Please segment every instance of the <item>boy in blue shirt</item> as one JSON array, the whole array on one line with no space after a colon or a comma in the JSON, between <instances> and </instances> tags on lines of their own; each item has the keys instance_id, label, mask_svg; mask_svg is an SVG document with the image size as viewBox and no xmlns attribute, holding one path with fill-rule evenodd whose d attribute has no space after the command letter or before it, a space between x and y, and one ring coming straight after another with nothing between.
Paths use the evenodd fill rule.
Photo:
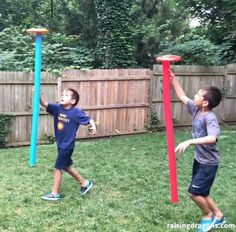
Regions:
<instances>
[{"instance_id":1,"label":"boy in blue shirt","mask_svg":"<svg viewBox=\"0 0 236 232\"><path fill-rule=\"evenodd\" d=\"M188 111L192 116L192 138L181 143L176 147L175 152L180 153L184 152L187 147L191 145L195 145L195 153L192 174L192 179L188 191L190 197L201 210L203 216L200 222L198 229L199 232L206 232L211 230L215 226L226 223L223 213L219 210L213 200L209 196L211 187L214 181L219 163L220 157L219 152L216 147L216 143L220 133L219 125L215 113L211 110L221 102L222 95L218 88L213 86L210 86L202 88L194 95L194 100L189 99L185 94L182 88L176 78L172 71L170 72L173 86L178 97L187 107Z\"/></svg>"},{"instance_id":2,"label":"boy in blue shirt","mask_svg":"<svg viewBox=\"0 0 236 232\"><path fill-rule=\"evenodd\" d=\"M58 151L58 155L55 163L54 170L54 183L53 187L52 192L41 197L42 199L52 201L60 200L59 190L62 174L62 170L66 171L69 174L77 181L79 182L81 187L80 192L81 196L85 194L90 190L92 186L92 182L81 177L79 173L72 166L73 162L71 158L72 156L75 144L76 133L80 125L90 125L91 134L96 134L96 127L94 121L83 112L79 108L75 107L79 101L79 95L76 90L69 88L64 90L62 95L60 99L60 104L53 104L47 102L42 94L40 96L40 104L46 108L47 112L54 116L54 130Z\"/></svg>"}]
</instances>

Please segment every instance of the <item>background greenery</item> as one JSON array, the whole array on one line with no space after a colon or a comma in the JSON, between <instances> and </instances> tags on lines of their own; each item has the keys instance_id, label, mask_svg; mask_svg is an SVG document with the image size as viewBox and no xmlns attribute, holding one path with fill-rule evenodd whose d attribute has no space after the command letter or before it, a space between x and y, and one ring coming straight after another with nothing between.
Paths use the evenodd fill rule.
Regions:
<instances>
[{"instance_id":1,"label":"background greenery","mask_svg":"<svg viewBox=\"0 0 236 232\"><path fill-rule=\"evenodd\" d=\"M4 147L7 142L7 136L9 133L11 128L12 120L13 115L5 114L0 114L0 148Z\"/></svg>"},{"instance_id":2,"label":"background greenery","mask_svg":"<svg viewBox=\"0 0 236 232\"><path fill-rule=\"evenodd\" d=\"M149 134L118 137L107 139L85 141L77 143L74 154L74 165L84 177L90 178L94 182L94 186L90 193L83 198L78 195L79 187L71 177L64 173L61 185L61 194L65 197L59 202L47 202L40 199L41 195L51 190L52 182L53 165L56 155L56 145L42 145L37 147L37 166L33 168L28 167L28 159L29 147L1 149L0 176L0 231L5 232L67 231L136 232L168 232L167 224L187 224L198 223L201 217L199 210L189 199L186 192L191 175L191 169L193 157L193 148L188 148L184 155L177 156L177 167L179 198L178 204L171 204L169 198L169 181L168 176L165 135L163 132ZM235 206L236 202L235 194L236 168L235 142L236 136L235 130L223 130L218 144L222 156L217 178L212 189L212 195L219 207L224 212L229 224L236 224ZM175 140L176 144L191 137L190 131L175 131ZM236 231L235 227L226 231ZM173 231L184 231L177 229Z\"/></svg>"},{"instance_id":3,"label":"background greenery","mask_svg":"<svg viewBox=\"0 0 236 232\"><path fill-rule=\"evenodd\" d=\"M0 0L0 70L33 70L34 44L33 38L25 33L26 29L33 27L46 27L51 32L43 37L43 62L42 69L57 72L65 67L84 68L118 68L141 67L152 67L155 56L168 53L173 53L183 56L182 64L191 64L218 65L236 62L236 2L232 0L160 0L123 0L119 1L107 0L20 0ZM195 17L201 24L196 27L190 27L189 21Z\"/></svg>"}]
</instances>

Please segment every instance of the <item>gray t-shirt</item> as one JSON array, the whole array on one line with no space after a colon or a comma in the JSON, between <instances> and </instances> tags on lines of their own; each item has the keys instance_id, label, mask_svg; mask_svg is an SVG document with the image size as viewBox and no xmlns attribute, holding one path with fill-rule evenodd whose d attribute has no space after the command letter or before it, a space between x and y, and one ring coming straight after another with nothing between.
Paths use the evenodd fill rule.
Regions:
<instances>
[{"instance_id":1,"label":"gray t-shirt","mask_svg":"<svg viewBox=\"0 0 236 232\"><path fill-rule=\"evenodd\" d=\"M187 103L188 112L192 115L192 137L195 138L199 138L211 135L211 136L215 136L217 138L219 137L220 131L219 125L215 114L213 111L209 111L205 114L201 114L201 113L200 109L194 106L194 102L190 99ZM216 147L216 143L212 144L195 145L195 158L199 163L213 165L218 165L220 159L219 152Z\"/></svg>"}]
</instances>

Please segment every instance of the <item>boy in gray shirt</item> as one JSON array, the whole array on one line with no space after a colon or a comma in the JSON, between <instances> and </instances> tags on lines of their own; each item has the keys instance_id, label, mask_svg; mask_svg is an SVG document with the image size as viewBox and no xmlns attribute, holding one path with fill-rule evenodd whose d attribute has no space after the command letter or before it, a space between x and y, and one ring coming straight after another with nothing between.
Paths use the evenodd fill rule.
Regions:
<instances>
[{"instance_id":1,"label":"boy in gray shirt","mask_svg":"<svg viewBox=\"0 0 236 232\"><path fill-rule=\"evenodd\" d=\"M187 107L188 111L192 116L192 138L181 143L174 149L176 153L183 153L187 147L191 145L195 145L195 153L192 174L192 179L188 191L190 197L201 210L203 216L201 220L197 232L205 232L209 231L214 227L226 223L223 213L219 210L213 200L209 196L211 187L214 181L218 167L220 158L216 145L220 132L219 125L215 114L211 109L219 105L222 95L218 88L213 86L210 86L202 88L194 95L194 101L188 98L177 80L173 72L170 72L172 84L178 97Z\"/></svg>"}]
</instances>

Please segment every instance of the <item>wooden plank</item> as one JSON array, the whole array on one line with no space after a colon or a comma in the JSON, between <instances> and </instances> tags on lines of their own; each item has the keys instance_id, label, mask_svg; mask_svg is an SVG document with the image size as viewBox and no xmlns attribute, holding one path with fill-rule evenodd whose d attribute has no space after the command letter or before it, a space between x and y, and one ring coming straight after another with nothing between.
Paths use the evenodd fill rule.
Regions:
<instances>
[{"instance_id":1,"label":"wooden plank","mask_svg":"<svg viewBox=\"0 0 236 232\"><path fill-rule=\"evenodd\" d=\"M13 81L15 82L11 81L0 81L0 85L34 85L34 84L33 82L19 81ZM57 85L57 82L41 82L41 85Z\"/></svg>"},{"instance_id":2,"label":"wooden plank","mask_svg":"<svg viewBox=\"0 0 236 232\"><path fill-rule=\"evenodd\" d=\"M226 95L225 98L228 99L236 99L236 95Z\"/></svg>"},{"instance_id":3,"label":"wooden plank","mask_svg":"<svg viewBox=\"0 0 236 232\"><path fill-rule=\"evenodd\" d=\"M79 108L83 110L101 110L112 109L129 108L136 108L149 107L149 103L143 103L137 104L137 103L135 104L114 104L106 105L90 106L80 106Z\"/></svg>"},{"instance_id":4,"label":"wooden plank","mask_svg":"<svg viewBox=\"0 0 236 232\"><path fill-rule=\"evenodd\" d=\"M213 73L214 72L210 73L203 73L197 72L199 73L195 72L191 73L184 72L180 73L182 72L178 72L174 74L177 76L197 76L206 77L210 77L212 76L221 77L225 75L222 73L215 72ZM160 72L156 72L152 75L157 76L162 76L162 73Z\"/></svg>"},{"instance_id":5,"label":"wooden plank","mask_svg":"<svg viewBox=\"0 0 236 232\"><path fill-rule=\"evenodd\" d=\"M153 98L152 103L163 103L163 100L161 99L154 99ZM182 102L178 99L171 99L171 102Z\"/></svg>"},{"instance_id":6,"label":"wooden plank","mask_svg":"<svg viewBox=\"0 0 236 232\"><path fill-rule=\"evenodd\" d=\"M100 77L80 77L79 80L80 82L84 82L97 81L126 81L143 80L150 80L151 78L150 76L146 76L145 78L145 76L141 77L137 76L132 76L134 77L128 77L130 78L124 77L108 77L104 78ZM62 76L63 82L77 82L78 80L79 79L73 78L75 79L68 79L64 76Z\"/></svg>"},{"instance_id":7,"label":"wooden plank","mask_svg":"<svg viewBox=\"0 0 236 232\"><path fill-rule=\"evenodd\" d=\"M32 116L32 112L24 111L26 112L0 112L0 114L12 115L13 117L22 116ZM48 115L50 114L45 111L40 111L39 115Z\"/></svg>"}]
</instances>

